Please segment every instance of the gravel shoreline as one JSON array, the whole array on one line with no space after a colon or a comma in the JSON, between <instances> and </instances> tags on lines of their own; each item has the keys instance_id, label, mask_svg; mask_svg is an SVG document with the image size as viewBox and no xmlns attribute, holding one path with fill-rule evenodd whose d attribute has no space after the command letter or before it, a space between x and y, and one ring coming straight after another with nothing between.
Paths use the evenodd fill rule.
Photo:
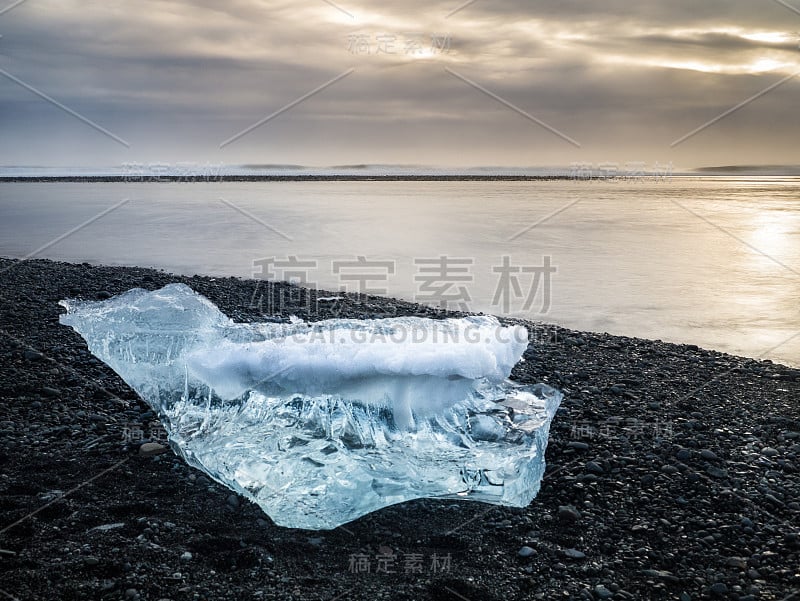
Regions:
<instances>
[{"instance_id":1,"label":"gravel shoreline","mask_svg":"<svg viewBox=\"0 0 800 601\"><path fill-rule=\"evenodd\" d=\"M176 276L152 269L0 259L0 585L0 596L11 599L303 599L377 600L668 599L800 600L800 370L685 345L574 331L543 324L527 324L535 339L511 377L525 383L546 382L566 393L551 430L547 473L538 497L524 510L465 502L422 500L387 508L332 531L315 532L277 528L259 509L193 470L171 453L143 457L140 445L161 440L154 414L108 367L92 357L76 332L58 324L59 300L71 297L106 298L137 286L153 290L171 282L184 282L238 321L264 320L261 309L279 296L294 299L285 311L312 320L341 316L442 315L433 309L398 300L341 295L344 300L307 303L316 293L285 284L226 278Z\"/></svg>"}]
</instances>

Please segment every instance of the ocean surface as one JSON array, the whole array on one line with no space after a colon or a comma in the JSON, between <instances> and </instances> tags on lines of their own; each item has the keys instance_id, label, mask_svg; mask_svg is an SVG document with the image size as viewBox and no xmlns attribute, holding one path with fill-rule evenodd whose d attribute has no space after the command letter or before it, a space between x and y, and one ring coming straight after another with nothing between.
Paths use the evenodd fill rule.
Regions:
<instances>
[{"instance_id":1,"label":"ocean surface","mask_svg":"<svg viewBox=\"0 0 800 601\"><path fill-rule=\"evenodd\" d=\"M379 181L335 181L168 183L0 183L0 255L122 265L154 266L175 273L279 278L305 282L326 290L365 291L438 305L515 316L587 330L689 343L732 353L800 365L800 177L690 177L677 176L660 179L519 182L477 181L429 182Z\"/></svg>"}]
</instances>

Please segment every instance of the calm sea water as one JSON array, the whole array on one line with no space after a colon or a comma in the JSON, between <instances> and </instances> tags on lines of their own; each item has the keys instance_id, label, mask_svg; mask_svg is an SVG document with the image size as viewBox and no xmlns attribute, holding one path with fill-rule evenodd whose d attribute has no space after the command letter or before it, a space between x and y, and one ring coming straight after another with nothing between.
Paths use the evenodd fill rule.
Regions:
<instances>
[{"instance_id":1,"label":"calm sea water","mask_svg":"<svg viewBox=\"0 0 800 601\"><path fill-rule=\"evenodd\" d=\"M450 297L451 308L465 303L470 310L520 316L579 329L677 341L800 366L800 178L673 178L664 181L450 182L340 182L101 184L59 183L0 184L0 255L20 257L28 255L80 262L149 266L186 274L253 276L268 272L287 279L300 278L329 290L368 288L387 295L436 304Z\"/></svg>"}]
</instances>

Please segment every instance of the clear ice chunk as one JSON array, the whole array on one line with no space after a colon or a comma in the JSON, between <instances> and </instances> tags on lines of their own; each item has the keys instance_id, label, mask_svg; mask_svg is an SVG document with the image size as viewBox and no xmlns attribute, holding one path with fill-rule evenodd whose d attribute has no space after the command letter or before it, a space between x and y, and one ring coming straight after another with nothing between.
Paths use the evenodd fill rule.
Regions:
<instances>
[{"instance_id":1,"label":"clear ice chunk","mask_svg":"<svg viewBox=\"0 0 800 601\"><path fill-rule=\"evenodd\" d=\"M82 335L92 353L113 368L160 416L173 449L191 464L260 506L278 525L310 529L331 529L386 506L422 497L465 499L516 507L526 506L537 495L544 472L549 427L563 395L546 385L519 386L506 378L529 344L525 327L501 325L495 317L480 316L441 320L407 317L370 320L337 319L308 323L295 319L290 323L235 323L208 300L182 284L171 284L153 293L138 288L106 301L60 301L68 312L59 319Z\"/></svg>"}]
</instances>

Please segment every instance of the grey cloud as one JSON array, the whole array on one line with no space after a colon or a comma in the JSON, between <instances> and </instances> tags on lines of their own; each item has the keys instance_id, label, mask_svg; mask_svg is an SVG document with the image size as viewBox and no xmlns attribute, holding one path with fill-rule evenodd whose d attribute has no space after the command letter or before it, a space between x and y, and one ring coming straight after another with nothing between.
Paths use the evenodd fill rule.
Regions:
<instances>
[{"instance_id":1,"label":"grey cloud","mask_svg":"<svg viewBox=\"0 0 800 601\"><path fill-rule=\"evenodd\" d=\"M728 162L732 151L750 158L760 150L770 162L784 162L793 155L798 124L791 119L799 83L791 82L673 152L669 142L769 85L782 74L712 74L635 62L643 58L747 63L768 56L796 62L800 52L789 43L772 44L718 31L735 26L751 31L780 31L800 29L800 18L771 0L708 0L704 2L609 2L480 0L449 19L443 19L451 3L408 2L378 6L367 2L340 3L358 18L352 23L321 1L298 3L239 0L223 5L205 0L79 6L44 0L0 17L0 66L133 142L130 152L114 148L85 126L10 82L0 81L0 128L5 138L17 141L0 151L0 162L97 162L160 159L324 164L377 162L550 163L604 156L636 159L643 154L669 156L682 164ZM404 57L358 56L347 51L348 34L404 31L410 27L452 35L450 53L423 62ZM581 152L446 73L447 65L585 144ZM218 143L352 66L355 73L219 152ZM604 61L612 55L631 60L619 63Z\"/></svg>"},{"instance_id":2,"label":"grey cloud","mask_svg":"<svg viewBox=\"0 0 800 601\"><path fill-rule=\"evenodd\" d=\"M763 51L778 50L794 52L798 50L797 43L787 42L773 43L750 39L731 34L711 32L709 33L698 33L682 36L678 35L656 34L637 36L628 39L633 43L641 43L649 46L654 45L662 45L670 47L689 47L695 50L699 48L715 49L727 51L748 50L759 50Z\"/></svg>"}]
</instances>

